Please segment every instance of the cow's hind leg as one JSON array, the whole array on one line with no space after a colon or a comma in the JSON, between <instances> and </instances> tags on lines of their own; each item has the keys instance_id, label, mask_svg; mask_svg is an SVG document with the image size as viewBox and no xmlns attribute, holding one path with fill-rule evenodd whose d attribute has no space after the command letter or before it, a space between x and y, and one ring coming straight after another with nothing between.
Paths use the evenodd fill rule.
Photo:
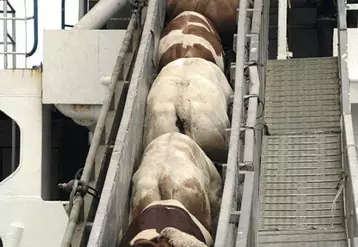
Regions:
<instances>
[{"instance_id":1,"label":"cow's hind leg","mask_svg":"<svg viewBox=\"0 0 358 247\"><path fill-rule=\"evenodd\" d=\"M191 214L195 216L202 225L211 233L211 216L210 205L208 197L206 193L203 189L200 184L197 180L197 178L190 178L192 179L187 179L182 182L179 187L173 190L173 198L177 200L184 205L184 206Z\"/></svg>"},{"instance_id":2,"label":"cow's hind leg","mask_svg":"<svg viewBox=\"0 0 358 247\"><path fill-rule=\"evenodd\" d=\"M229 126L229 121L226 112L217 112L221 110L210 108L209 106L206 110L203 106L199 107L194 107L199 110L189 112L189 114L186 129L186 134L192 137L201 148L206 154L213 162L226 163L227 159L227 155L228 143L227 144L228 136L225 129Z\"/></svg>"}]
</instances>

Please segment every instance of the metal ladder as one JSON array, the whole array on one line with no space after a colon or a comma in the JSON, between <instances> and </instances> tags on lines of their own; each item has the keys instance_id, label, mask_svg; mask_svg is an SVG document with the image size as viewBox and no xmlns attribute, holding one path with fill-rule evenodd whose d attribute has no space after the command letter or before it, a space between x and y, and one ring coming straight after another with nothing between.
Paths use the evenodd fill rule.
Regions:
<instances>
[{"instance_id":1,"label":"metal ladder","mask_svg":"<svg viewBox=\"0 0 358 247\"><path fill-rule=\"evenodd\" d=\"M265 115L265 121L268 127L269 135L264 136L263 142L259 193L260 199L258 234L258 246L290 247L299 246L311 247L326 246L348 246L347 241L343 200L342 194L337 193L337 188L342 177L342 160L340 118L341 114L340 101L340 84L338 76L338 62L336 57L328 58L312 58L269 61L266 80ZM334 204L336 210L331 210Z\"/></svg>"}]
</instances>

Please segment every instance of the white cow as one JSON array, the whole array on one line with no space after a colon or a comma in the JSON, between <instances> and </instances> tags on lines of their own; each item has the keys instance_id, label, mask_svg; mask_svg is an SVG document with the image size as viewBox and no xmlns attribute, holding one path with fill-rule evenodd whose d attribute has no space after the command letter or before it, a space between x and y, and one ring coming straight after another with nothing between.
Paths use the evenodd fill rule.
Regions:
<instances>
[{"instance_id":1,"label":"white cow","mask_svg":"<svg viewBox=\"0 0 358 247\"><path fill-rule=\"evenodd\" d=\"M208 231L212 231L212 220L216 220L218 216L221 202L222 185L222 181L220 176L214 165L197 144L189 137L181 133L173 132L161 135L152 141L145 150L139 167L132 179L132 188L131 207L130 222L140 214L144 208L151 203L156 201L173 199L179 201L191 214L195 216Z\"/></svg>"},{"instance_id":2,"label":"white cow","mask_svg":"<svg viewBox=\"0 0 358 247\"><path fill-rule=\"evenodd\" d=\"M229 98L233 92L224 74L217 65L201 58L181 58L167 64L161 71L156 78L148 95L145 120L144 133L144 147L155 138L167 132L178 132L183 133L193 138L196 142L213 161L220 162L226 162L228 145L228 136L226 130L230 124L227 112Z\"/></svg>"}]
</instances>

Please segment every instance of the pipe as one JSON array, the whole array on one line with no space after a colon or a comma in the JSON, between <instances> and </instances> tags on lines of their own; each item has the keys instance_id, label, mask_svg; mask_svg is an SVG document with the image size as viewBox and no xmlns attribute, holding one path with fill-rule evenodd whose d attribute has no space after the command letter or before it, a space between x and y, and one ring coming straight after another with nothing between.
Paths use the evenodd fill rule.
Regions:
<instances>
[{"instance_id":1,"label":"pipe","mask_svg":"<svg viewBox=\"0 0 358 247\"><path fill-rule=\"evenodd\" d=\"M80 125L88 127L96 123L100 115L101 107L103 105L90 105L68 104L55 104L55 107L64 115L68 117L73 119L73 121Z\"/></svg>"},{"instance_id":2,"label":"pipe","mask_svg":"<svg viewBox=\"0 0 358 247\"><path fill-rule=\"evenodd\" d=\"M32 48L30 52L26 53L26 57L30 57L31 56L36 52L38 45L38 0L33 0L33 5L34 17L33 15L34 21L34 43Z\"/></svg>"},{"instance_id":3,"label":"pipe","mask_svg":"<svg viewBox=\"0 0 358 247\"><path fill-rule=\"evenodd\" d=\"M132 37L137 19L137 12L133 12L125 34L122 46L119 53L111 76L109 88L105 97L95 129L90 147L81 178L84 183L88 182L91 175L96 155L100 142L105 125L105 123L115 89L117 84L123 67L124 59L126 53L131 42ZM62 242L60 247L70 247L74 233L77 222L79 218L80 210L83 204L83 197L77 193L76 193L74 197L72 209L69 216L69 219Z\"/></svg>"},{"instance_id":4,"label":"pipe","mask_svg":"<svg viewBox=\"0 0 358 247\"><path fill-rule=\"evenodd\" d=\"M61 28L62 30L65 29L65 0L61 0Z\"/></svg>"},{"instance_id":5,"label":"pipe","mask_svg":"<svg viewBox=\"0 0 358 247\"><path fill-rule=\"evenodd\" d=\"M101 0L74 26L73 29L99 29L103 27L114 14L115 14L122 8L127 4L127 0Z\"/></svg>"}]
</instances>

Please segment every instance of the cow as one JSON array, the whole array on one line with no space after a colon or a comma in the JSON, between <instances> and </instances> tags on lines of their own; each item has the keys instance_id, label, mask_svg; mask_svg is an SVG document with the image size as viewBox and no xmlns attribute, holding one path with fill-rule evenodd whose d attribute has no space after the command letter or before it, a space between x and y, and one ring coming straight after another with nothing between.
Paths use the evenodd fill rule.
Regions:
<instances>
[{"instance_id":1,"label":"cow","mask_svg":"<svg viewBox=\"0 0 358 247\"><path fill-rule=\"evenodd\" d=\"M239 7L239 0L195 0L197 1L189 0L166 0L166 21L169 22L181 13L185 11L194 11L199 13L203 15L207 18L211 20L215 26L221 38L224 47L232 47L234 33L236 33L237 26L237 22L236 18L237 14L237 10ZM145 0L138 0L143 1Z\"/></svg>"},{"instance_id":2,"label":"cow","mask_svg":"<svg viewBox=\"0 0 358 247\"><path fill-rule=\"evenodd\" d=\"M154 81L147 98L144 128L144 147L155 138L167 132L179 132L187 135L194 139L207 155L215 162L226 163L227 159L228 145L228 134L226 130L230 126L229 117L227 112L230 97L233 92L224 74L217 65L202 58L181 58L167 64L160 72Z\"/></svg>"},{"instance_id":3,"label":"cow","mask_svg":"<svg viewBox=\"0 0 358 247\"><path fill-rule=\"evenodd\" d=\"M195 216L206 229L211 232L215 231L212 222L217 220L221 203L222 185L222 181L220 175L211 161L193 139L186 135L175 132L163 134L151 141L144 151L141 162L138 169L132 177L132 185L131 208L129 219L130 222L138 216L146 206L155 201L173 199L179 201L191 214Z\"/></svg>"},{"instance_id":4,"label":"cow","mask_svg":"<svg viewBox=\"0 0 358 247\"><path fill-rule=\"evenodd\" d=\"M143 209L140 213L131 223L121 240L119 247L169 247L201 247L212 246L213 240L208 230L199 222L197 218L186 209L183 204L176 200L159 200L151 203Z\"/></svg>"},{"instance_id":5,"label":"cow","mask_svg":"<svg viewBox=\"0 0 358 247\"><path fill-rule=\"evenodd\" d=\"M161 33L158 50L158 56L157 60L159 64L159 70L170 62L182 57L200 57L217 64L222 71L224 71L224 56L220 38L213 24L207 18L200 14L192 11L184 11L172 20Z\"/></svg>"}]
</instances>

